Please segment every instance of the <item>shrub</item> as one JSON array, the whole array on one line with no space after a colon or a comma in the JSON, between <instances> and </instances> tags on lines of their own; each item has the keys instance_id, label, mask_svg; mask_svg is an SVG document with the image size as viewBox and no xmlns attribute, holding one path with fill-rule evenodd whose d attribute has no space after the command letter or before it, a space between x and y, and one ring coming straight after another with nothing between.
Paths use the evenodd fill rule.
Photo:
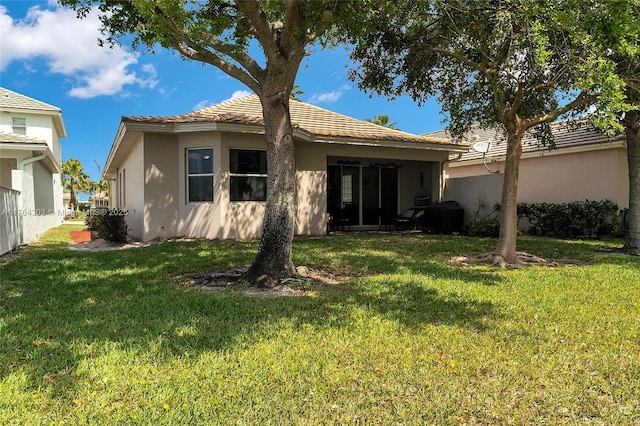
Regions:
<instances>
[{"instance_id":1,"label":"shrub","mask_svg":"<svg viewBox=\"0 0 640 426\"><path fill-rule=\"evenodd\" d=\"M609 200L599 201L592 201L586 200L560 204L556 203L518 203L518 218L527 218L533 229L534 233L541 235L553 234L559 238L575 237L583 235L591 237L615 232L617 206Z\"/></svg>"},{"instance_id":2,"label":"shrub","mask_svg":"<svg viewBox=\"0 0 640 426\"><path fill-rule=\"evenodd\" d=\"M99 237L105 240L118 243L122 243L126 242L128 231L128 227L125 220L125 215L121 209L95 209L90 212L85 221L86 224L89 230L97 231Z\"/></svg>"},{"instance_id":3,"label":"shrub","mask_svg":"<svg viewBox=\"0 0 640 426\"><path fill-rule=\"evenodd\" d=\"M485 203L481 200L477 200L476 207L473 216L467 228L467 235L482 237L499 237L500 223L499 218L500 204L495 204L492 210L484 216L480 217L480 211L485 207Z\"/></svg>"}]
</instances>

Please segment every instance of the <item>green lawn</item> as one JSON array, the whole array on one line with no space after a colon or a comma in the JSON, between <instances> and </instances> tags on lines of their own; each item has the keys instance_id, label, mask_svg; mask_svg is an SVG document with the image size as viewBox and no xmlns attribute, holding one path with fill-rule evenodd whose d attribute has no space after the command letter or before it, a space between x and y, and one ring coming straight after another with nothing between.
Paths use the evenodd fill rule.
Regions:
<instances>
[{"instance_id":1,"label":"green lawn","mask_svg":"<svg viewBox=\"0 0 640 426\"><path fill-rule=\"evenodd\" d=\"M165 242L144 248L96 253L66 251L68 231L81 228L76 225L64 225L46 234L41 242L22 249L20 258L0 264L0 424L257 424L535 424L628 425L640 423L640 259L603 253L601 246L618 247L621 242L579 241L521 238L518 249L544 256L588 261L590 266L502 270L481 266L454 268L447 263L452 256L493 250L496 240L452 236L359 234L296 239L294 246L295 264L328 269L353 277L348 282L294 297L245 297L238 285L217 293L190 290L182 284L186 273L226 269L249 264L258 246L253 242Z\"/></svg>"}]
</instances>

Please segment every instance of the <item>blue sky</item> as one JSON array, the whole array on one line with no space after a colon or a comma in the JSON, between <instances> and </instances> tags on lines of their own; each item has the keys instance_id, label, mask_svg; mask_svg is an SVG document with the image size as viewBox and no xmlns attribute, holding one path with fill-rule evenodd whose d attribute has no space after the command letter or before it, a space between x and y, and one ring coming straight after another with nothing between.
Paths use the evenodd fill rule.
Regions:
<instances>
[{"instance_id":1,"label":"blue sky","mask_svg":"<svg viewBox=\"0 0 640 426\"><path fill-rule=\"evenodd\" d=\"M212 105L249 92L248 88L210 65L184 61L170 51L158 50L154 54L131 52L127 46L112 49L98 47L99 25L96 13L83 20L76 19L74 12L59 6L53 1L0 0L0 86L61 108L68 135L63 141L63 160L78 158L91 178L97 181L122 116L165 115L181 114ZM420 107L407 96L393 101L364 93L347 79L348 54L343 48L331 50L317 50L303 61L297 80L303 92L302 101L359 119L369 118L379 114L387 114L400 130L419 134L444 128L437 103L433 100Z\"/></svg>"}]
</instances>

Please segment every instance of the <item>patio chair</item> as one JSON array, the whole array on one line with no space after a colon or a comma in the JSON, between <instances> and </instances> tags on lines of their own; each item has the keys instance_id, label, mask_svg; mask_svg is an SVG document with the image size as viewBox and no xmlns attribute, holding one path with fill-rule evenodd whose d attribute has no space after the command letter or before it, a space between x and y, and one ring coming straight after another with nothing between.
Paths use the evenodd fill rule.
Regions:
<instances>
[{"instance_id":1,"label":"patio chair","mask_svg":"<svg viewBox=\"0 0 640 426\"><path fill-rule=\"evenodd\" d=\"M425 212L424 208L413 207L406 210L402 215L398 216L395 220L396 229L399 230L406 229L410 229L417 230L419 225L421 225Z\"/></svg>"}]
</instances>

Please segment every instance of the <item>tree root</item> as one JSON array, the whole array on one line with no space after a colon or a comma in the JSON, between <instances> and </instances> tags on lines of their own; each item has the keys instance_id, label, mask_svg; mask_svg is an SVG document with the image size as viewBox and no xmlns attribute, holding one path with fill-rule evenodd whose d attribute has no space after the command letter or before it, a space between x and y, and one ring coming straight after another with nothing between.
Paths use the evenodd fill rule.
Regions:
<instances>
[{"instance_id":1,"label":"tree root","mask_svg":"<svg viewBox=\"0 0 640 426\"><path fill-rule=\"evenodd\" d=\"M482 254L475 256L461 256L455 257L450 260L450 265L458 267L476 265L485 265L494 266L511 269L527 266L542 266L553 267L579 265L587 265L588 263L579 260L567 259L547 259L524 252L517 252L515 262L511 263L507 262L502 254L493 252Z\"/></svg>"}]
</instances>

